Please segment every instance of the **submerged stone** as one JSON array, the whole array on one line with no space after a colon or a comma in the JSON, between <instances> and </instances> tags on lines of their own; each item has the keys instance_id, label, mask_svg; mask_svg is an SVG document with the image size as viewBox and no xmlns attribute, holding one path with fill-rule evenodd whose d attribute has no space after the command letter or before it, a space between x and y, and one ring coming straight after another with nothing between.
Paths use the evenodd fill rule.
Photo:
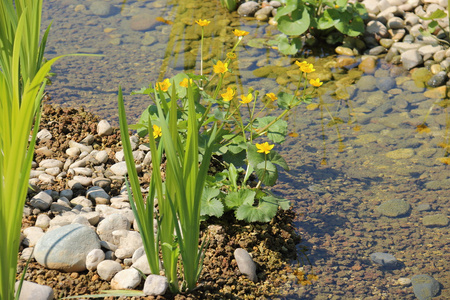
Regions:
<instances>
[{"instance_id":1,"label":"submerged stone","mask_svg":"<svg viewBox=\"0 0 450 300\"><path fill-rule=\"evenodd\" d=\"M398 217L404 215L408 213L410 209L410 204L405 201L401 199L393 199L385 202L378 206L376 210L381 214L390 217Z\"/></svg>"}]
</instances>

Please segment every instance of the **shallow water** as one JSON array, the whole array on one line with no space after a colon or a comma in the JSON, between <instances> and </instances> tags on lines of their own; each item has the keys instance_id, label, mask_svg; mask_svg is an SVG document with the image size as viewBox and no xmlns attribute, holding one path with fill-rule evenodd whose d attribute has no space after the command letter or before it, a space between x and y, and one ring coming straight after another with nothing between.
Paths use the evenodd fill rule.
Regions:
<instances>
[{"instance_id":1,"label":"shallow water","mask_svg":"<svg viewBox=\"0 0 450 300\"><path fill-rule=\"evenodd\" d=\"M424 274L432 275L441 285L441 292L435 299L450 299L449 226L428 227L423 224L423 217L440 214L448 215L450 211L449 200L450 175L449 167L440 161L446 154L441 143L448 144L448 116L443 108L435 106L427 120L429 132L416 131L436 99L427 97L426 89L420 87L420 80L413 81L411 74L380 60L375 75L363 75L356 69L345 71L327 67L336 57L331 56L313 60L323 73L332 73L332 79L321 88L328 91L320 100L329 111L309 110L303 105L289 115L289 131L299 134L276 148L286 159L291 169L289 173L281 173L280 183L273 188L275 192L291 200L298 215L296 225L310 251L309 257L320 279L311 286L292 285L286 288L299 299L415 299L411 286L403 287L397 284L398 278ZM49 91L55 103L78 107L83 106L102 117L117 121L116 96L119 83L124 88L129 118L136 118L148 104L148 99L142 96L130 96L130 92L186 69L199 68L199 28L192 23L199 18L213 20L206 34L205 72L210 72L212 57L221 58L234 44L231 28L240 28L251 32L240 48L238 69L229 79L229 83L275 93L284 88L292 88L296 79L291 59L282 57L273 49L256 49L245 45L249 40L270 35L275 28L249 20L240 19L218 7L219 1L198 2L186 1L179 5L169 1L106 1L114 6L109 16L102 17L84 12L82 5L88 9L93 1L44 1L44 24L53 23L48 43L47 56L71 53L101 53L104 57L73 57L59 61L52 70L56 73ZM174 24L156 23L151 30L143 32L130 30L130 16L143 12L175 22ZM404 216L393 218L382 216L375 208L390 199L403 199L412 207ZM389 252L401 262L396 270L385 270L373 264L368 256L375 252ZM349 95L340 101L332 92L340 89ZM343 120L338 126L326 126L333 118ZM268 65L286 68L265 70ZM429 210L421 210L422 204L429 204Z\"/></svg>"}]
</instances>

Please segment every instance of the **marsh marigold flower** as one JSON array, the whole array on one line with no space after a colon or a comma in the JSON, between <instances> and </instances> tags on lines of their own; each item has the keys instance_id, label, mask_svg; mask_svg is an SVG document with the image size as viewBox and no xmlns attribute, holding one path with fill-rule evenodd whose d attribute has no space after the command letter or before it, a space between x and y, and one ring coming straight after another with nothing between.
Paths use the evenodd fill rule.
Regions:
<instances>
[{"instance_id":1,"label":"marsh marigold flower","mask_svg":"<svg viewBox=\"0 0 450 300\"><path fill-rule=\"evenodd\" d=\"M265 95L272 101L274 101L278 99L276 95L273 93L269 93Z\"/></svg>"},{"instance_id":2,"label":"marsh marigold flower","mask_svg":"<svg viewBox=\"0 0 450 300\"><path fill-rule=\"evenodd\" d=\"M253 95L251 93L247 95L248 96L242 95L240 96L241 100L240 102L244 104L246 104L250 103L253 99Z\"/></svg>"},{"instance_id":3,"label":"marsh marigold flower","mask_svg":"<svg viewBox=\"0 0 450 300\"><path fill-rule=\"evenodd\" d=\"M299 65L300 70L305 73L310 73L315 71L314 66L305 61L301 62L296 61L295 63L298 67Z\"/></svg>"},{"instance_id":4,"label":"marsh marigold flower","mask_svg":"<svg viewBox=\"0 0 450 300\"><path fill-rule=\"evenodd\" d=\"M225 93L221 94L221 97L224 99L222 100L227 102L232 100L235 95L235 91L232 88L228 87L227 86L227 91Z\"/></svg>"},{"instance_id":5,"label":"marsh marigold flower","mask_svg":"<svg viewBox=\"0 0 450 300\"><path fill-rule=\"evenodd\" d=\"M309 81L312 86L316 87L320 87L323 83L324 82L321 82L319 78L315 78L317 79L310 79L310 81Z\"/></svg>"},{"instance_id":6,"label":"marsh marigold flower","mask_svg":"<svg viewBox=\"0 0 450 300\"><path fill-rule=\"evenodd\" d=\"M204 19L206 20L202 20L201 19L194 21L199 25L203 27L209 25L209 24L211 21Z\"/></svg>"},{"instance_id":7,"label":"marsh marigold flower","mask_svg":"<svg viewBox=\"0 0 450 300\"><path fill-rule=\"evenodd\" d=\"M274 146L275 145L271 145L267 142L260 144L256 143L256 148L258 149L257 151L258 153L262 153L269 154L272 149Z\"/></svg>"},{"instance_id":8,"label":"marsh marigold flower","mask_svg":"<svg viewBox=\"0 0 450 300\"><path fill-rule=\"evenodd\" d=\"M225 64L221 61L219 60L213 67L215 73L219 74L223 74L227 72L228 70L228 64L225 63Z\"/></svg>"},{"instance_id":9,"label":"marsh marigold flower","mask_svg":"<svg viewBox=\"0 0 450 300\"><path fill-rule=\"evenodd\" d=\"M233 32L233 34L237 37L241 37L245 36L249 34L249 32L242 30L235 29Z\"/></svg>"},{"instance_id":10,"label":"marsh marigold flower","mask_svg":"<svg viewBox=\"0 0 450 300\"><path fill-rule=\"evenodd\" d=\"M189 83L192 87L193 83L193 80L191 79L185 78L178 84L183 87L188 88Z\"/></svg>"},{"instance_id":11,"label":"marsh marigold flower","mask_svg":"<svg viewBox=\"0 0 450 300\"><path fill-rule=\"evenodd\" d=\"M157 82L156 84L156 88L159 90L164 91L162 92L167 92L169 87L171 86L171 84L169 80L170 79L165 79L165 80L161 82Z\"/></svg>"},{"instance_id":12,"label":"marsh marigold flower","mask_svg":"<svg viewBox=\"0 0 450 300\"><path fill-rule=\"evenodd\" d=\"M153 135L154 139L155 139L162 136L162 132L160 127L156 125L153 125Z\"/></svg>"}]
</instances>

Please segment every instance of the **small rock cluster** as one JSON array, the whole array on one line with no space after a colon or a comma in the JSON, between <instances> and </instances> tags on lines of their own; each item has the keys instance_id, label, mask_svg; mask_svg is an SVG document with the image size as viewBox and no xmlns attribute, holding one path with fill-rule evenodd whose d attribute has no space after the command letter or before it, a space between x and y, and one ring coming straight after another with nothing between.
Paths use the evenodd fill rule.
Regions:
<instances>
[{"instance_id":1,"label":"small rock cluster","mask_svg":"<svg viewBox=\"0 0 450 300\"><path fill-rule=\"evenodd\" d=\"M80 143L70 140L61 147L66 148L64 157L55 157L56 153L47 140L58 140L61 144L67 136L61 137L54 131L43 129L38 133L38 146L47 144L51 147L38 147L36 159L33 163L30 180L29 199L24 209L24 216L36 216L33 226L25 227L21 236L22 246L21 259L26 260L32 257L45 268L69 273L84 272L96 272L98 278L110 283L110 288L114 290L133 289L143 285L143 294L150 296L164 295L168 287L168 279L160 274L151 274L150 269L136 221L132 212L124 184L124 176L127 172L122 150L118 147L113 149L106 147L102 150L97 149L100 141L105 141L112 135L117 136L117 129L112 127L106 120L100 120L95 128L96 134L87 134ZM251 281L257 282L256 266L246 249L238 248L234 254L240 273L247 275ZM133 145L135 161L139 170L148 170L151 160L150 150L134 135L130 138ZM34 300L52 299L53 295L52 289L44 285L27 282L26 289L33 290ZM221 230L217 229L215 240L220 239ZM142 274L147 275L144 284ZM38 186L50 188L41 190Z\"/></svg>"}]
</instances>

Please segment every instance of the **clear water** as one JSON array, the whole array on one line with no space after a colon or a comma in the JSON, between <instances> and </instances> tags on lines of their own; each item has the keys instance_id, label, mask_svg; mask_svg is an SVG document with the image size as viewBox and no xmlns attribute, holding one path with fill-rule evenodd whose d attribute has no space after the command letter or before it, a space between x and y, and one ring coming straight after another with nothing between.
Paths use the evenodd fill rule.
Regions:
<instances>
[{"instance_id":1,"label":"clear water","mask_svg":"<svg viewBox=\"0 0 450 300\"><path fill-rule=\"evenodd\" d=\"M425 96L426 89L413 81L410 74L380 60L374 76L367 79L367 87L359 84L361 73L354 69L349 72L327 67L336 57L315 58L315 65L332 74L332 79L324 85L325 94L320 101L330 111L309 110L302 106L289 115L289 129L294 135L276 148L286 159L291 169L289 173L282 173L279 184L273 188L275 192L291 200L297 213L296 225L310 251L309 256L320 278L313 286L290 286L300 299L414 299L413 288L398 286L397 279L421 274L431 275L441 283L441 291L437 299L450 299L449 226L426 227L422 219L439 214L448 215L450 211L449 199L450 177L449 167L443 163L447 152L442 146L448 143L448 116L445 109L436 104L427 120L429 131L417 132L417 126L423 123L428 112L436 100ZM53 20L47 56L71 53L100 53L104 57L72 57L60 61L53 69L56 74L49 89L54 103L77 107L82 106L106 119L117 121L116 99L118 84L124 88L129 118L136 118L148 104L148 98L128 95L132 91L187 69L199 69L199 27L191 25L198 18L213 20L206 39L205 70L209 72L213 57L222 58L235 42L230 29L238 28L250 31L239 51L239 62L228 82L244 89L251 86L264 92L276 92L293 86L293 78L287 75L293 70L292 59L282 57L273 49L258 49L246 46L248 40L270 36L276 29L251 20L242 19L221 9L218 1L114 1L105 1L114 7L110 15L102 17L83 12L93 1L56 1L44 1L44 25ZM375 208L389 199L403 199L412 206L407 214L398 218L382 217ZM175 23L158 22L148 32L130 30L130 16L143 12ZM371 262L369 256L375 252L388 252L401 261L401 267L391 271L382 270ZM269 66L286 67L263 78L257 77L259 67ZM348 100L338 100L334 93L340 89L349 93ZM383 91L386 78L394 78L395 85ZM337 118L344 121L336 127L326 125ZM429 205L429 210L422 210L423 205Z\"/></svg>"}]
</instances>

